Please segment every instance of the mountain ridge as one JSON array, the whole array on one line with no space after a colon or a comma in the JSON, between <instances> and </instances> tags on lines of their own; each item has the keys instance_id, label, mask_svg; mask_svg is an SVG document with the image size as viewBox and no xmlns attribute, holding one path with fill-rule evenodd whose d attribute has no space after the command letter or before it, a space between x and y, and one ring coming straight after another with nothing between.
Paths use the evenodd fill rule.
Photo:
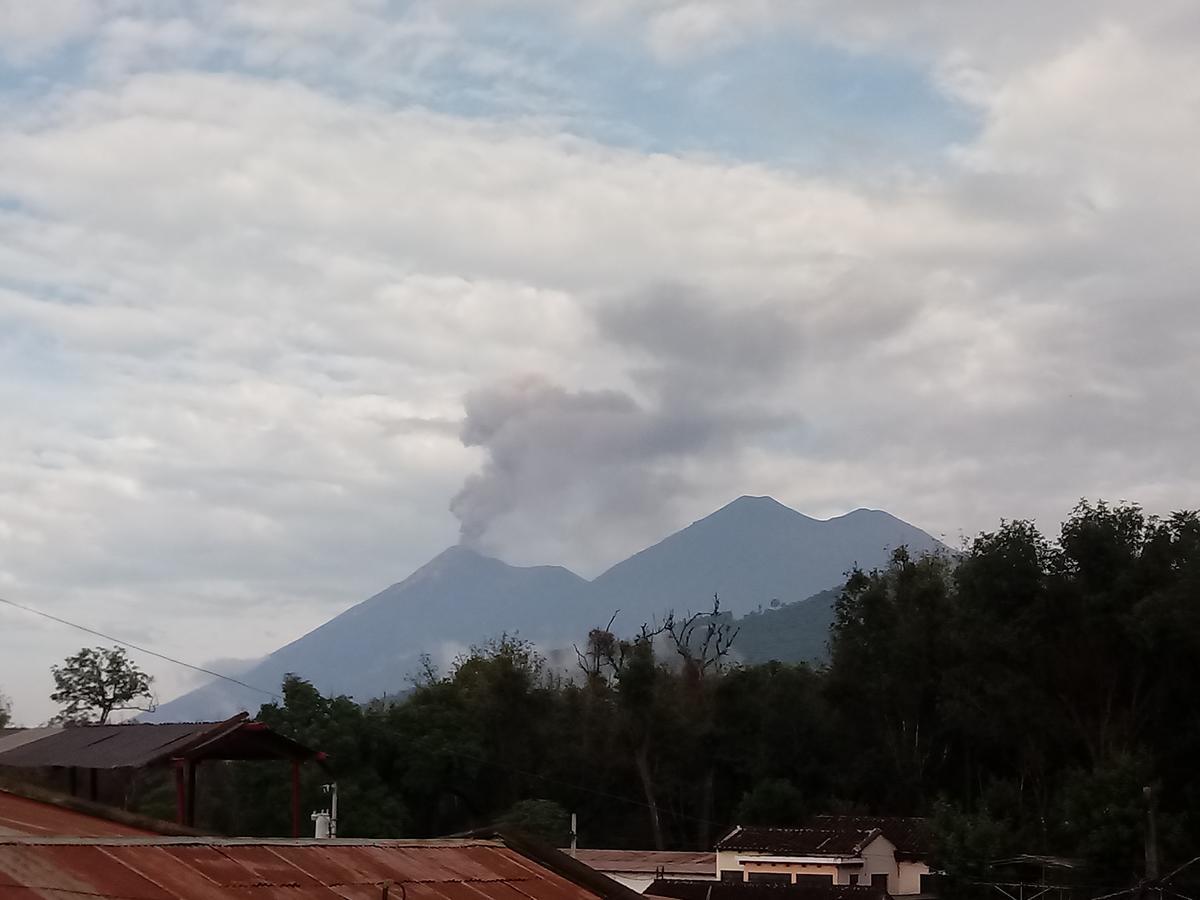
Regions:
<instances>
[{"instance_id":1,"label":"mountain ridge","mask_svg":"<svg viewBox=\"0 0 1200 900\"><path fill-rule=\"evenodd\" d=\"M719 593L723 610L741 617L774 605L792 606L840 584L852 565L877 566L901 543L919 552L942 548L933 537L884 511L861 508L827 520L814 519L769 497L744 495L607 569L590 581L560 565L514 566L461 544L448 547L413 572L269 654L239 677L246 683L276 690L285 673L295 673L310 680L323 692L349 694L362 701L399 689L417 670L422 652L444 661L500 634L517 634L544 647L569 646L620 609L617 628L627 632L673 608L679 612L701 610ZM149 721L218 717L262 702L260 694L217 680L162 705ZM824 645L824 634L804 639L806 629L828 628L829 613L813 608L792 612L776 622L792 621L799 658L808 658ZM779 641L763 637L762 646L778 646Z\"/></svg>"}]
</instances>

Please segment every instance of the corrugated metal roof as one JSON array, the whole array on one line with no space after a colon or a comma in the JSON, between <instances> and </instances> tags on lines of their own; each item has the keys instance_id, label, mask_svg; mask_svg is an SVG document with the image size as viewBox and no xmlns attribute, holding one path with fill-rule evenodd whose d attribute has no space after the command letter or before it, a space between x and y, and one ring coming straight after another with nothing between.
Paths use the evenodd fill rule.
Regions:
<instances>
[{"instance_id":1,"label":"corrugated metal roof","mask_svg":"<svg viewBox=\"0 0 1200 900\"><path fill-rule=\"evenodd\" d=\"M716 853L663 851L593 849L577 849L574 854L576 859L602 872L629 874L654 874L660 871L668 875L716 875Z\"/></svg>"},{"instance_id":2,"label":"corrugated metal roof","mask_svg":"<svg viewBox=\"0 0 1200 900\"><path fill-rule=\"evenodd\" d=\"M846 856L856 854L881 832L876 828L860 828L851 826L822 828L776 828L749 826L738 826L718 841L717 850L744 851L755 851L785 855L794 854L810 856Z\"/></svg>"},{"instance_id":3,"label":"corrugated metal roof","mask_svg":"<svg viewBox=\"0 0 1200 900\"><path fill-rule=\"evenodd\" d=\"M246 712L223 722L92 725L65 728L12 730L0 739L0 767L35 768L55 766L102 769L140 767L164 763L175 757L235 759L309 758L322 756L259 723L249 721Z\"/></svg>"},{"instance_id":4,"label":"corrugated metal roof","mask_svg":"<svg viewBox=\"0 0 1200 900\"><path fill-rule=\"evenodd\" d=\"M15 749L24 745L41 739L61 730L61 726L46 726L35 728L10 728L0 729L0 754Z\"/></svg>"},{"instance_id":5,"label":"corrugated metal roof","mask_svg":"<svg viewBox=\"0 0 1200 900\"><path fill-rule=\"evenodd\" d=\"M319 898L323 900L380 900L382 884L391 883L391 900L594 900L605 895L575 883L497 840L377 841L337 840L333 841L169 838L45 839L0 837L0 897L37 897L49 900L77 900L84 896L109 900L212 900L219 898Z\"/></svg>"},{"instance_id":6,"label":"corrugated metal roof","mask_svg":"<svg viewBox=\"0 0 1200 900\"><path fill-rule=\"evenodd\" d=\"M879 829L885 838L895 845L898 858L925 859L932 855L934 839L928 820L922 817L819 815L813 817L808 823L815 827L845 829Z\"/></svg>"},{"instance_id":7,"label":"corrugated metal roof","mask_svg":"<svg viewBox=\"0 0 1200 900\"><path fill-rule=\"evenodd\" d=\"M5 791L0 790L0 836L59 836L63 835L101 837L152 835L154 832L65 808Z\"/></svg>"},{"instance_id":8,"label":"corrugated metal roof","mask_svg":"<svg viewBox=\"0 0 1200 900\"><path fill-rule=\"evenodd\" d=\"M63 794L32 785L0 782L0 836L38 836L98 837L172 835L196 837L204 834L194 829L76 797Z\"/></svg>"}]
</instances>

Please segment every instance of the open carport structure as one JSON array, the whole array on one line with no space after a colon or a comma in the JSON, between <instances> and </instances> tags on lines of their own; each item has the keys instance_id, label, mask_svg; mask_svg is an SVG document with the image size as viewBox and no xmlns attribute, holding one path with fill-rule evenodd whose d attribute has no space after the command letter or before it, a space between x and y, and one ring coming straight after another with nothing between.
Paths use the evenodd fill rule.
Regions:
<instances>
[{"instance_id":1,"label":"open carport structure","mask_svg":"<svg viewBox=\"0 0 1200 900\"><path fill-rule=\"evenodd\" d=\"M245 712L221 722L148 724L142 723L0 730L0 770L65 771L70 792L96 799L98 774L105 771L166 767L174 768L178 823L189 826L195 824L196 769L205 762L215 760L248 761L277 760L291 764L291 812L293 837L299 836L301 822L300 767L310 761L328 770L326 754L307 747L269 728L265 723L251 721ZM86 785L80 785L80 775L86 777Z\"/></svg>"}]
</instances>

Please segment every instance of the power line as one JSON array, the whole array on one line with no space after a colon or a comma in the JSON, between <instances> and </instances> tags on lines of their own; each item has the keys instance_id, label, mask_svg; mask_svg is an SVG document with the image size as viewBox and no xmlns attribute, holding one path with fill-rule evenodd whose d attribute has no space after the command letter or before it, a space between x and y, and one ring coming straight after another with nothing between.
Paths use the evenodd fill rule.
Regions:
<instances>
[{"instance_id":1,"label":"power line","mask_svg":"<svg viewBox=\"0 0 1200 900\"><path fill-rule=\"evenodd\" d=\"M191 664L181 660L91 628L2 597L0 597L1 603L90 634L177 665L221 679L278 700L281 696L276 692L269 691L207 668Z\"/></svg>"}]
</instances>

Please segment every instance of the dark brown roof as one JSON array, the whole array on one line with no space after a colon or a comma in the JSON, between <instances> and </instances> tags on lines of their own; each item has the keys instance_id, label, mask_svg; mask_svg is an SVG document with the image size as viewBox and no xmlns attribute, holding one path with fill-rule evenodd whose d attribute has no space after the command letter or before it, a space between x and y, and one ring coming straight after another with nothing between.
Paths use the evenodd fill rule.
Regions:
<instances>
[{"instance_id":1,"label":"dark brown roof","mask_svg":"<svg viewBox=\"0 0 1200 900\"><path fill-rule=\"evenodd\" d=\"M716 876L716 863L715 854L710 852L628 850L591 849L577 849L574 855L576 859L602 872L610 873L654 875L659 872L678 875L707 875Z\"/></svg>"},{"instance_id":2,"label":"dark brown roof","mask_svg":"<svg viewBox=\"0 0 1200 900\"><path fill-rule=\"evenodd\" d=\"M60 839L0 838L0 896L79 897L107 900L209 900L234 896L253 900L288 896L324 900L378 900L384 884L392 885L390 895L398 900L608 900L628 897L629 891L597 875L599 890L559 873L504 840L298 840L155 838ZM608 894L607 884L618 890Z\"/></svg>"},{"instance_id":3,"label":"dark brown roof","mask_svg":"<svg viewBox=\"0 0 1200 900\"><path fill-rule=\"evenodd\" d=\"M885 889L864 885L842 885L813 883L797 884L785 884L737 882L691 881L660 879L652 883L645 892L645 896L668 898L672 900L890 900Z\"/></svg>"},{"instance_id":4,"label":"dark brown roof","mask_svg":"<svg viewBox=\"0 0 1200 900\"><path fill-rule=\"evenodd\" d=\"M23 730L12 729L0 739L0 767L36 768L53 766L104 769L151 766L166 763L177 756L193 759L322 759L322 755L270 729L262 723L249 721L246 712L223 722L97 725L31 730L30 739L22 742Z\"/></svg>"},{"instance_id":5,"label":"dark brown roof","mask_svg":"<svg viewBox=\"0 0 1200 900\"><path fill-rule=\"evenodd\" d=\"M716 849L726 851L752 851L785 855L824 856L855 856L880 833L877 828L835 827L773 828L753 826L738 826L716 842Z\"/></svg>"},{"instance_id":6,"label":"dark brown roof","mask_svg":"<svg viewBox=\"0 0 1200 900\"><path fill-rule=\"evenodd\" d=\"M812 817L809 824L815 827L846 829L864 829L877 828L896 848L896 854L898 859L925 860L933 854L933 835L927 819L919 817L873 816L843 816L821 815Z\"/></svg>"}]
</instances>

